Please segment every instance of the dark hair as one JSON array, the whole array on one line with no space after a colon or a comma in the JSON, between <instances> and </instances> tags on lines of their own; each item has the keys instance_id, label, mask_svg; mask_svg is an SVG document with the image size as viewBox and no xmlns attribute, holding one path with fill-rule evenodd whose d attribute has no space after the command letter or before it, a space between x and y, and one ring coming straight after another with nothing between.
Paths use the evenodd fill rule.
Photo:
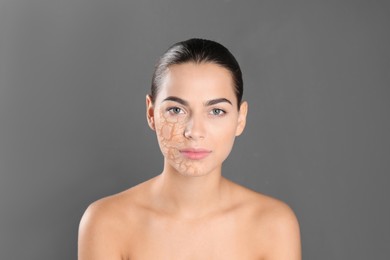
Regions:
<instances>
[{"instance_id":1,"label":"dark hair","mask_svg":"<svg viewBox=\"0 0 390 260\"><path fill-rule=\"evenodd\" d=\"M169 66L179 64L190 62L198 63L214 63L226 69L231 73L234 85L234 90L237 98L238 108L240 108L243 92L243 83L241 69L236 59L226 47L214 41L194 38L185 41L179 42L171 46L160 58L156 64L152 79L151 90L151 99L153 104L158 93L159 87Z\"/></svg>"}]
</instances>

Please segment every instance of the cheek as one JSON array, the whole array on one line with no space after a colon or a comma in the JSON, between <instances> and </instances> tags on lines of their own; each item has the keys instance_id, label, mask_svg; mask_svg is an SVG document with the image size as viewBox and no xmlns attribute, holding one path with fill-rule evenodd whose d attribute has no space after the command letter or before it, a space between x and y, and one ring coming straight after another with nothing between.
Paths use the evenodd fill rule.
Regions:
<instances>
[{"instance_id":1,"label":"cheek","mask_svg":"<svg viewBox=\"0 0 390 260\"><path fill-rule=\"evenodd\" d=\"M162 153L166 159L168 159L170 165L174 167L178 171L184 174L189 175L195 175L198 173L198 169L189 162L185 161L180 154L179 149L185 145L184 128L185 130L185 120L166 118L161 114L156 122L156 131L159 145Z\"/></svg>"},{"instance_id":2,"label":"cheek","mask_svg":"<svg viewBox=\"0 0 390 260\"><path fill-rule=\"evenodd\" d=\"M219 141L217 142L227 142L232 139L234 139L237 126L236 120L229 118L220 121L214 124L208 128L208 133L214 137L212 138Z\"/></svg>"},{"instance_id":3,"label":"cheek","mask_svg":"<svg viewBox=\"0 0 390 260\"><path fill-rule=\"evenodd\" d=\"M228 124L221 128L214 128L213 131L213 135L214 145L219 148L217 149L216 150L221 158L226 159L226 158L229 154L230 153L234 143L236 135L235 134L235 125L233 124Z\"/></svg>"},{"instance_id":4,"label":"cheek","mask_svg":"<svg viewBox=\"0 0 390 260\"><path fill-rule=\"evenodd\" d=\"M158 132L162 139L167 139L165 140L171 139L172 135L173 135L173 131L175 128L174 126L167 124L165 124L161 126L160 130L158 130Z\"/></svg>"},{"instance_id":5,"label":"cheek","mask_svg":"<svg viewBox=\"0 0 390 260\"><path fill-rule=\"evenodd\" d=\"M177 119L171 119L165 118L161 112L158 119L156 122L156 130L158 141L163 153L167 153L169 149L173 149L180 146L183 142L184 123Z\"/></svg>"}]
</instances>

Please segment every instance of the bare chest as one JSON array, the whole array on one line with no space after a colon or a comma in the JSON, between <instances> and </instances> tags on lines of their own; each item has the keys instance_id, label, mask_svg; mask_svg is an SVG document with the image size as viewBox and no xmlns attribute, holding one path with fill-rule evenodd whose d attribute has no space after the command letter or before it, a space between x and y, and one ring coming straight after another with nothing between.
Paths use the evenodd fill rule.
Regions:
<instances>
[{"instance_id":1,"label":"bare chest","mask_svg":"<svg viewBox=\"0 0 390 260\"><path fill-rule=\"evenodd\" d=\"M246 259L250 260L255 259L261 259L261 245L258 245L252 238L253 229L248 225L241 223L233 217L226 217L209 220L197 221L180 221L168 220L146 221L136 229L132 236L131 243L128 248L128 255L131 260L166 259L172 260L177 259L195 260L202 259L221 259L225 260L234 259Z\"/></svg>"}]
</instances>

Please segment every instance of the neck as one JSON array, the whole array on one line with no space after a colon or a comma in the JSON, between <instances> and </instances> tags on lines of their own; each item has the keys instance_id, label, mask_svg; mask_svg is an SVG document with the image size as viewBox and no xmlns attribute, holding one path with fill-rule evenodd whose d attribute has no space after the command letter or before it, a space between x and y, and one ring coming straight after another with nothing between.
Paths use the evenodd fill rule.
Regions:
<instances>
[{"instance_id":1,"label":"neck","mask_svg":"<svg viewBox=\"0 0 390 260\"><path fill-rule=\"evenodd\" d=\"M224 186L224 180L221 176L221 170L219 169L202 176L185 176L168 167L165 167L163 173L157 177L154 187L154 191L156 195L159 206L169 213L177 215L186 218L194 218L203 216L218 208Z\"/></svg>"}]
</instances>

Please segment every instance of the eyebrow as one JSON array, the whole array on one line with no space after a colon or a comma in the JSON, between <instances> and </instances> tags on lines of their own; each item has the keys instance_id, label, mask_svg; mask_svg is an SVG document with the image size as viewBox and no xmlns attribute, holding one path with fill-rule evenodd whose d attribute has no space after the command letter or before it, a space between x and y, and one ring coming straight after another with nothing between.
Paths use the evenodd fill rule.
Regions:
<instances>
[{"instance_id":1,"label":"eyebrow","mask_svg":"<svg viewBox=\"0 0 390 260\"><path fill-rule=\"evenodd\" d=\"M185 106L188 106L189 104L188 102L178 97L172 96L170 96L166 98L161 102L169 101L173 101L181 104Z\"/></svg>"},{"instance_id":2,"label":"eyebrow","mask_svg":"<svg viewBox=\"0 0 390 260\"><path fill-rule=\"evenodd\" d=\"M222 102L229 103L231 106L232 104L233 103L229 100L225 98L216 98L218 99L213 99L206 102L205 101L205 106L211 106L220 103L224 103ZM173 101L181 104L185 106L189 106L189 103L185 100L182 99L178 97L172 96L170 96L166 98L161 102L168 101Z\"/></svg>"},{"instance_id":3,"label":"eyebrow","mask_svg":"<svg viewBox=\"0 0 390 260\"><path fill-rule=\"evenodd\" d=\"M225 98L220 98L216 99L210 100L205 103L206 106L211 106L216 104L225 102L230 104L231 106L232 104L233 103L229 100Z\"/></svg>"}]
</instances>

